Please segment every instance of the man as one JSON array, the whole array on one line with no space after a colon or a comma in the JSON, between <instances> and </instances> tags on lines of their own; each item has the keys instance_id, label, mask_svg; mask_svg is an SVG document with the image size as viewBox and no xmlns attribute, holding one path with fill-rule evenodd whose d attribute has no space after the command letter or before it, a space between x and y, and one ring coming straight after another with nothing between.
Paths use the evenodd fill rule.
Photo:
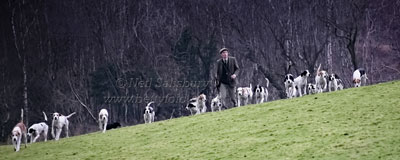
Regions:
<instances>
[{"instance_id":1,"label":"man","mask_svg":"<svg viewBox=\"0 0 400 160\"><path fill-rule=\"evenodd\" d=\"M216 84L219 91L220 97L221 97L222 105L228 108L232 108L228 106L229 102L227 99L228 99L233 103L232 107L236 106L235 89L237 82L237 75L239 71L239 67L235 57L231 57L229 56L229 52L227 48L222 48L219 53L220 53L221 57L222 58L217 61L217 67Z\"/></svg>"}]
</instances>

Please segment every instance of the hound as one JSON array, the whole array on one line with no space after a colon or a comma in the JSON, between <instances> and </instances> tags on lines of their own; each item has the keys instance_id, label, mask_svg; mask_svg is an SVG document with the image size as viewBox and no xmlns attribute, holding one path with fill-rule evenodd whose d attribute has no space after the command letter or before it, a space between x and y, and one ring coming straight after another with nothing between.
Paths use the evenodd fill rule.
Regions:
<instances>
[{"instance_id":1,"label":"hound","mask_svg":"<svg viewBox=\"0 0 400 160\"><path fill-rule=\"evenodd\" d=\"M45 143L47 140L47 136L49 127L48 126L45 122L40 122L42 123L37 123L32 125L28 130L28 133L27 133L30 138L30 143L32 143L36 142L38 138L39 138L41 134L43 135ZM45 113L46 112L42 112L44 116L44 119L47 123L47 117ZM32 141L32 139L34 135L36 135L34 139Z\"/></svg>"},{"instance_id":2,"label":"hound","mask_svg":"<svg viewBox=\"0 0 400 160\"><path fill-rule=\"evenodd\" d=\"M302 95L302 89L304 90L304 94L307 94L307 90L306 92L307 86L307 80L310 75L310 72L307 70L303 71L300 75L301 76L296 77L294 80L294 86L295 86L294 90L297 90L294 93L295 98L297 95L298 92L301 98Z\"/></svg>"},{"instance_id":3,"label":"hound","mask_svg":"<svg viewBox=\"0 0 400 160\"><path fill-rule=\"evenodd\" d=\"M65 116L59 113L55 112L54 114L53 112L52 128L52 132L51 132L53 139L54 137L56 141L59 140L62 129L65 125L65 131L66 137L69 137L69 123L68 118L77 113L74 112L67 116ZM54 128L56 128L56 136L54 133Z\"/></svg>"},{"instance_id":4,"label":"hound","mask_svg":"<svg viewBox=\"0 0 400 160\"><path fill-rule=\"evenodd\" d=\"M192 98L188 101L190 102L186 105L186 109L190 111L191 115L195 114L199 114L197 110L197 98Z\"/></svg>"},{"instance_id":5,"label":"hound","mask_svg":"<svg viewBox=\"0 0 400 160\"><path fill-rule=\"evenodd\" d=\"M201 113L205 113L207 109L206 104L206 95L204 94L200 94L200 95L197 99L197 107L196 105L197 110Z\"/></svg>"},{"instance_id":6,"label":"hound","mask_svg":"<svg viewBox=\"0 0 400 160\"><path fill-rule=\"evenodd\" d=\"M323 93L321 92L326 91L327 85L328 84L327 77L328 75L326 71L322 70L320 70L321 66L321 64L320 64L317 70L317 74L315 78L317 92L319 93Z\"/></svg>"},{"instance_id":7,"label":"hound","mask_svg":"<svg viewBox=\"0 0 400 160\"><path fill-rule=\"evenodd\" d=\"M108 122L108 111L105 109L101 109L99 113L99 120L98 118L99 124L99 129L104 131L102 132L105 133L107 124Z\"/></svg>"},{"instance_id":8,"label":"hound","mask_svg":"<svg viewBox=\"0 0 400 160\"><path fill-rule=\"evenodd\" d=\"M143 113L145 123L150 123L154 122L155 113L153 108L152 106L154 102L153 100L152 102L148 103L144 110L144 115Z\"/></svg>"},{"instance_id":9,"label":"hound","mask_svg":"<svg viewBox=\"0 0 400 160\"><path fill-rule=\"evenodd\" d=\"M26 127L23 122L23 109L21 109L21 121L13 128L12 133L11 140L12 138L12 143L14 147L15 152L18 152L20 149L21 142L22 138L22 135L25 139L25 149L27 146L27 134Z\"/></svg>"},{"instance_id":10,"label":"hound","mask_svg":"<svg viewBox=\"0 0 400 160\"><path fill-rule=\"evenodd\" d=\"M267 87L265 88L260 85L256 85L253 89L254 97L256 105L257 104L265 102L267 102L268 98L268 92L267 88L269 85L269 81L266 77L265 79L267 80L267 85L266 85Z\"/></svg>"},{"instance_id":11,"label":"hound","mask_svg":"<svg viewBox=\"0 0 400 160\"><path fill-rule=\"evenodd\" d=\"M360 68L356 70L353 73L353 82L355 86L355 87L359 87L364 85L365 87L366 83L367 78L368 80L365 70L362 68Z\"/></svg>"},{"instance_id":12,"label":"hound","mask_svg":"<svg viewBox=\"0 0 400 160\"><path fill-rule=\"evenodd\" d=\"M338 79L337 82L338 82L337 89L339 90L343 90L344 88L344 84L342 80L340 79Z\"/></svg>"},{"instance_id":13,"label":"hound","mask_svg":"<svg viewBox=\"0 0 400 160\"><path fill-rule=\"evenodd\" d=\"M309 83L308 86L308 92L309 94L313 94L317 93L317 89L315 84Z\"/></svg>"},{"instance_id":14,"label":"hound","mask_svg":"<svg viewBox=\"0 0 400 160\"><path fill-rule=\"evenodd\" d=\"M337 91L338 89L341 90L343 89L343 83L341 79L340 79L338 75L334 74L330 74L328 79L329 81L329 85L328 89L330 93L331 91L332 87L334 91Z\"/></svg>"},{"instance_id":15,"label":"hound","mask_svg":"<svg viewBox=\"0 0 400 160\"><path fill-rule=\"evenodd\" d=\"M222 110L222 106L221 99L219 95L219 94L214 98L212 99L211 104L211 110L212 112L216 111L217 108L220 112Z\"/></svg>"},{"instance_id":16,"label":"hound","mask_svg":"<svg viewBox=\"0 0 400 160\"><path fill-rule=\"evenodd\" d=\"M253 95L252 88L251 90L252 86L250 83L250 87L238 87L237 92L237 103L239 108L241 105L241 101L243 105L247 105L250 98L251 101Z\"/></svg>"},{"instance_id":17,"label":"hound","mask_svg":"<svg viewBox=\"0 0 400 160\"><path fill-rule=\"evenodd\" d=\"M287 98L292 98L294 89L294 78L292 74L288 74L286 75L285 76L284 83L285 87L285 91L287 96Z\"/></svg>"},{"instance_id":18,"label":"hound","mask_svg":"<svg viewBox=\"0 0 400 160\"><path fill-rule=\"evenodd\" d=\"M107 130L115 129L116 128L121 127L121 124L119 122L115 122L111 124L107 124L106 129Z\"/></svg>"},{"instance_id":19,"label":"hound","mask_svg":"<svg viewBox=\"0 0 400 160\"><path fill-rule=\"evenodd\" d=\"M195 111L195 114L205 113L207 108L205 103L206 101L206 95L202 94L198 95L200 96L190 99L188 105L187 104L186 109L188 109L191 113L191 115L193 115Z\"/></svg>"}]
</instances>

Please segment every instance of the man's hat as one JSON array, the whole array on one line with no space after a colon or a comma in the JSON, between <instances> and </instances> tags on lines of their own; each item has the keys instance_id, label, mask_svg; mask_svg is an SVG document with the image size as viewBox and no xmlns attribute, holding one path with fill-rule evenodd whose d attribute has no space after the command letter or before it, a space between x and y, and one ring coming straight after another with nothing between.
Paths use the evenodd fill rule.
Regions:
<instances>
[{"instance_id":1,"label":"man's hat","mask_svg":"<svg viewBox=\"0 0 400 160\"><path fill-rule=\"evenodd\" d=\"M222 48L222 50L221 48L219 52L221 55L222 52L227 51L229 50L226 48Z\"/></svg>"}]
</instances>

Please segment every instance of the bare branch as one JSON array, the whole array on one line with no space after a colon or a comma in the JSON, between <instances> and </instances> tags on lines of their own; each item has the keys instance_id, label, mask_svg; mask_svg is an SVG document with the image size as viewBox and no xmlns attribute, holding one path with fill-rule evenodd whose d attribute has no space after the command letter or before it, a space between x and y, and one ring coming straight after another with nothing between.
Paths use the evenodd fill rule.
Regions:
<instances>
[{"instance_id":1,"label":"bare branch","mask_svg":"<svg viewBox=\"0 0 400 160\"><path fill-rule=\"evenodd\" d=\"M87 105L84 104L80 99L78 95L73 88L71 83L68 79L68 82L72 92L81 105L88 111L91 116L96 122L97 124L98 122L97 120L90 111Z\"/></svg>"},{"instance_id":2,"label":"bare branch","mask_svg":"<svg viewBox=\"0 0 400 160\"><path fill-rule=\"evenodd\" d=\"M397 69L390 66L389 66L382 64L382 68L383 67L396 71L399 75L400 74L400 70Z\"/></svg>"},{"instance_id":3,"label":"bare branch","mask_svg":"<svg viewBox=\"0 0 400 160\"><path fill-rule=\"evenodd\" d=\"M7 123L10 118L10 112L5 111L8 112L5 114L7 114L6 118L3 122L3 124ZM6 109L8 109L8 106L6 102L5 107L6 105Z\"/></svg>"}]
</instances>

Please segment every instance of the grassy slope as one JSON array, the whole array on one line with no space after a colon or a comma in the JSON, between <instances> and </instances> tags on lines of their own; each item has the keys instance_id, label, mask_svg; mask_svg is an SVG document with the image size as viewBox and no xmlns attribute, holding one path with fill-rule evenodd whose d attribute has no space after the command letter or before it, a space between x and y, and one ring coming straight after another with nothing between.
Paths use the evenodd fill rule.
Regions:
<instances>
[{"instance_id":1,"label":"grassy slope","mask_svg":"<svg viewBox=\"0 0 400 160\"><path fill-rule=\"evenodd\" d=\"M13 152L12 146L0 146L0 159L86 159L241 159L245 157L249 159L342 159L400 159L400 80L377 85L309 96L288 100L281 100L268 103L237 108L225 111L163 121L147 125L140 125L113 130L102 134L98 132L54 141L35 143L17 153Z\"/></svg>"}]
</instances>

